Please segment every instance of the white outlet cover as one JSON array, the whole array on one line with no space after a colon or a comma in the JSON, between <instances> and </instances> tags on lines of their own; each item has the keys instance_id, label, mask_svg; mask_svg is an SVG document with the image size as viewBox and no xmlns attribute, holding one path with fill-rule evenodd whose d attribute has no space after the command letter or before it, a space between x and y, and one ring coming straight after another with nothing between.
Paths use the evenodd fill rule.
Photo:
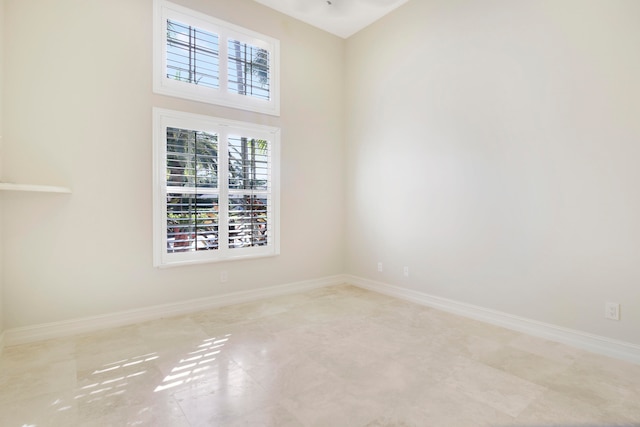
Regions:
<instances>
[{"instance_id":1,"label":"white outlet cover","mask_svg":"<svg viewBox=\"0 0 640 427\"><path fill-rule=\"evenodd\" d=\"M620 320L620 305L619 303L611 302L607 302L605 305L605 318L618 321Z\"/></svg>"}]
</instances>

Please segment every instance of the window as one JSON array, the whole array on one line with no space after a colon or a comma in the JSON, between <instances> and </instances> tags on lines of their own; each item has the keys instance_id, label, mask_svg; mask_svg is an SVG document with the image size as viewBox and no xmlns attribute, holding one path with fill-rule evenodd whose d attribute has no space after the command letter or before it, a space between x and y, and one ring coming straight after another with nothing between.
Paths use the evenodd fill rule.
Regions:
<instances>
[{"instance_id":1,"label":"window","mask_svg":"<svg viewBox=\"0 0 640 427\"><path fill-rule=\"evenodd\" d=\"M162 109L154 109L154 266L166 266L275 255L279 253L279 129L270 127Z\"/></svg>"},{"instance_id":2,"label":"window","mask_svg":"<svg viewBox=\"0 0 640 427\"><path fill-rule=\"evenodd\" d=\"M154 0L154 89L156 93L275 115L279 115L279 41L269 37L163 0Z\"/></svg>"}]
</instances>

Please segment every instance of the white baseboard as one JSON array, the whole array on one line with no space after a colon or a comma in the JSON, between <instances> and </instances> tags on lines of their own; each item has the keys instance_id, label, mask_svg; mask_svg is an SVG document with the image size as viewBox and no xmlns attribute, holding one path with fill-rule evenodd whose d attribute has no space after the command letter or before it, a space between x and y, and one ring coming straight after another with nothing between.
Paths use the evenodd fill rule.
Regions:
<instances>
[{"instance_id":1,"label":"white baseboard","mask_svg":"<svg viewBox=\"0 0 640 427\"><path fill-rule=\"evenodd\" d=\"M345 283L345 275L337 275L328 277L263 288L254 290L236 292L222 295L189 300L181 302L148 307L102 315L24 327L9 329L4 332L4 342L6 346L16 345L85 333L93 332L107 328L123 326L141 322L182 315L213 308L247 302L272 297L302 292L318 288ZM0 350L2 341L0 336Z\"/></svg>"},{"instance_id":2,"label":"white baseboard","mask_svg":"<svg viewBox=\"0 0 640 427\"><path fill-rule=\"evenodd\" d=\"M604 355L640 364L640 346L633 344L537 321L493 310L371 280L349 275L338 275L323 278L292 283L248 291L244 291L168 304L161 305L103 315L10 329L0 334L0 356L5 346L15 345L97 331L106 328L123 326L140 322L187 314L203 310L283 295L297 293L323 287L347 283L376 292L485 322Z\"/></svg>"},{"instance_id":3,"label":"white baseboard","mask_svg":"<svg viewBox=\"0 0 640 427\"><path fill-rule=\"evenodd\" d=\"M542 338L612 357L640 364L640 346L634 344L566 328L477 306L427 294L408 289L354 276L347 275L345 281L356 286L390 296L482 321Z\"/></svg>"}]
</instances>

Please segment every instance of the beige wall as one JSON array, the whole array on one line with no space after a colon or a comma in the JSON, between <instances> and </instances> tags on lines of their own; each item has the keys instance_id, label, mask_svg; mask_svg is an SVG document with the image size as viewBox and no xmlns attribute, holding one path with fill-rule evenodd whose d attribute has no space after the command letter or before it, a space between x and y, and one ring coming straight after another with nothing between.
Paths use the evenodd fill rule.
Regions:
<instances>
[{"instance_id":1,"label":"beige wall","mask_svg":"<svg viewBox=\"0 0 640 427\"><path fill-rule=\"evenodd\" d=\"M3 103L4 105L3 91L4 49L3 50L4 30L4 0L0 0L0 181L3 177L2 168L2 154L3 132ZM3 296L4 292L3 281L3 260L2 253L3 249L2 230L2 223L3 207L4 203L2 194L0 194L0 341L3 333L4 329L4 300ZM0 353L2 352L2 343L0 342Z\"/></svg>"},{"instance_id":2,"label":"beige wall","mask_svg":"<svg viewBox=\"0 0 640 427\"><path fill-rule=\"evenodd\" d=\"M5 327L13 328L246 290L338 274L344 272L343 156L343 41L248 0L183 0L179 3L279 39L282 52L281 117L271 117L152 94L152 0L6 0L5 135L3 162L5 177L16 182L71 186L72 195L24 193L5 194L3 223L5 304ZM151 107L156 106L256 122L282 127L281 255L274 258L158 270L152 267L151 154ZM220 271L228 271L229 283L220 284Z\"/></svg>"},{"instance_id":3,"label":"beige wall","mask_svg":"<svg viewBox=\"0 0 640 427\"><path fill-rule=\"evenodd\" d=\"M1 195L0 296L4 285L4 305L0 299L0 320L7 329L264 287L346 272L423 292L634 343L640 343L640 234L639 168L640 110L640 30L636 24L640 3L635 1L561 0L412 1L346 42L246 0L174 0L282 40L282 116L276 118L151 94L151 0L5 0L4 71L4 146L1 155L4 180L70 186L74 194L5 193ZM282 255L276 258L158 270L151 266L151 108L157 106L282 126ZM622 302L622 322L603 320L604 301ZM229 271L229 283L219 284L220 270ZM383 261L384 273L376 272L376 262ZM404 265L410 268L409 278L401 276Z\"/></svg>"},{"instance_id":4,"label":"beige wall","mask_svg":"<svg viewBox=\"0 0 640 427\"><path fill-rule=\"evenodd\" d=\"M640 48L640 1L561 0L413 1L347 41L347 116L348 272L360 276L557 325L640 344L640 167ZM605 300L622 303L622 321L614 322L603 318ZM384 273L376 273L376 262L383 261ZM410 267L410 277L402 277L402 266Z\"/></svg>"}]
</instances>

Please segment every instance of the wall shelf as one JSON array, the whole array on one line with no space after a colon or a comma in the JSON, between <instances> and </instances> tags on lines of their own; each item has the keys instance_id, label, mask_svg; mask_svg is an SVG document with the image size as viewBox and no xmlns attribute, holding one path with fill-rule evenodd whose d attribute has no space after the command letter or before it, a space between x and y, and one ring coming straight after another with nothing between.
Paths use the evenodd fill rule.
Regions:
<instances>
[{"instance_id":1,"label":"wall shelf","mask_svg":"<svg viewBox=\"0 0 640 427\"><path fill-rule=\"evenodd\" d=\"M0 191L12 191L35 192L62 193L71 193L71 189L64 187L51 186L43 185L38 185L22 184L6 183L0 182Z\"/></svg>"}]
</instances>

